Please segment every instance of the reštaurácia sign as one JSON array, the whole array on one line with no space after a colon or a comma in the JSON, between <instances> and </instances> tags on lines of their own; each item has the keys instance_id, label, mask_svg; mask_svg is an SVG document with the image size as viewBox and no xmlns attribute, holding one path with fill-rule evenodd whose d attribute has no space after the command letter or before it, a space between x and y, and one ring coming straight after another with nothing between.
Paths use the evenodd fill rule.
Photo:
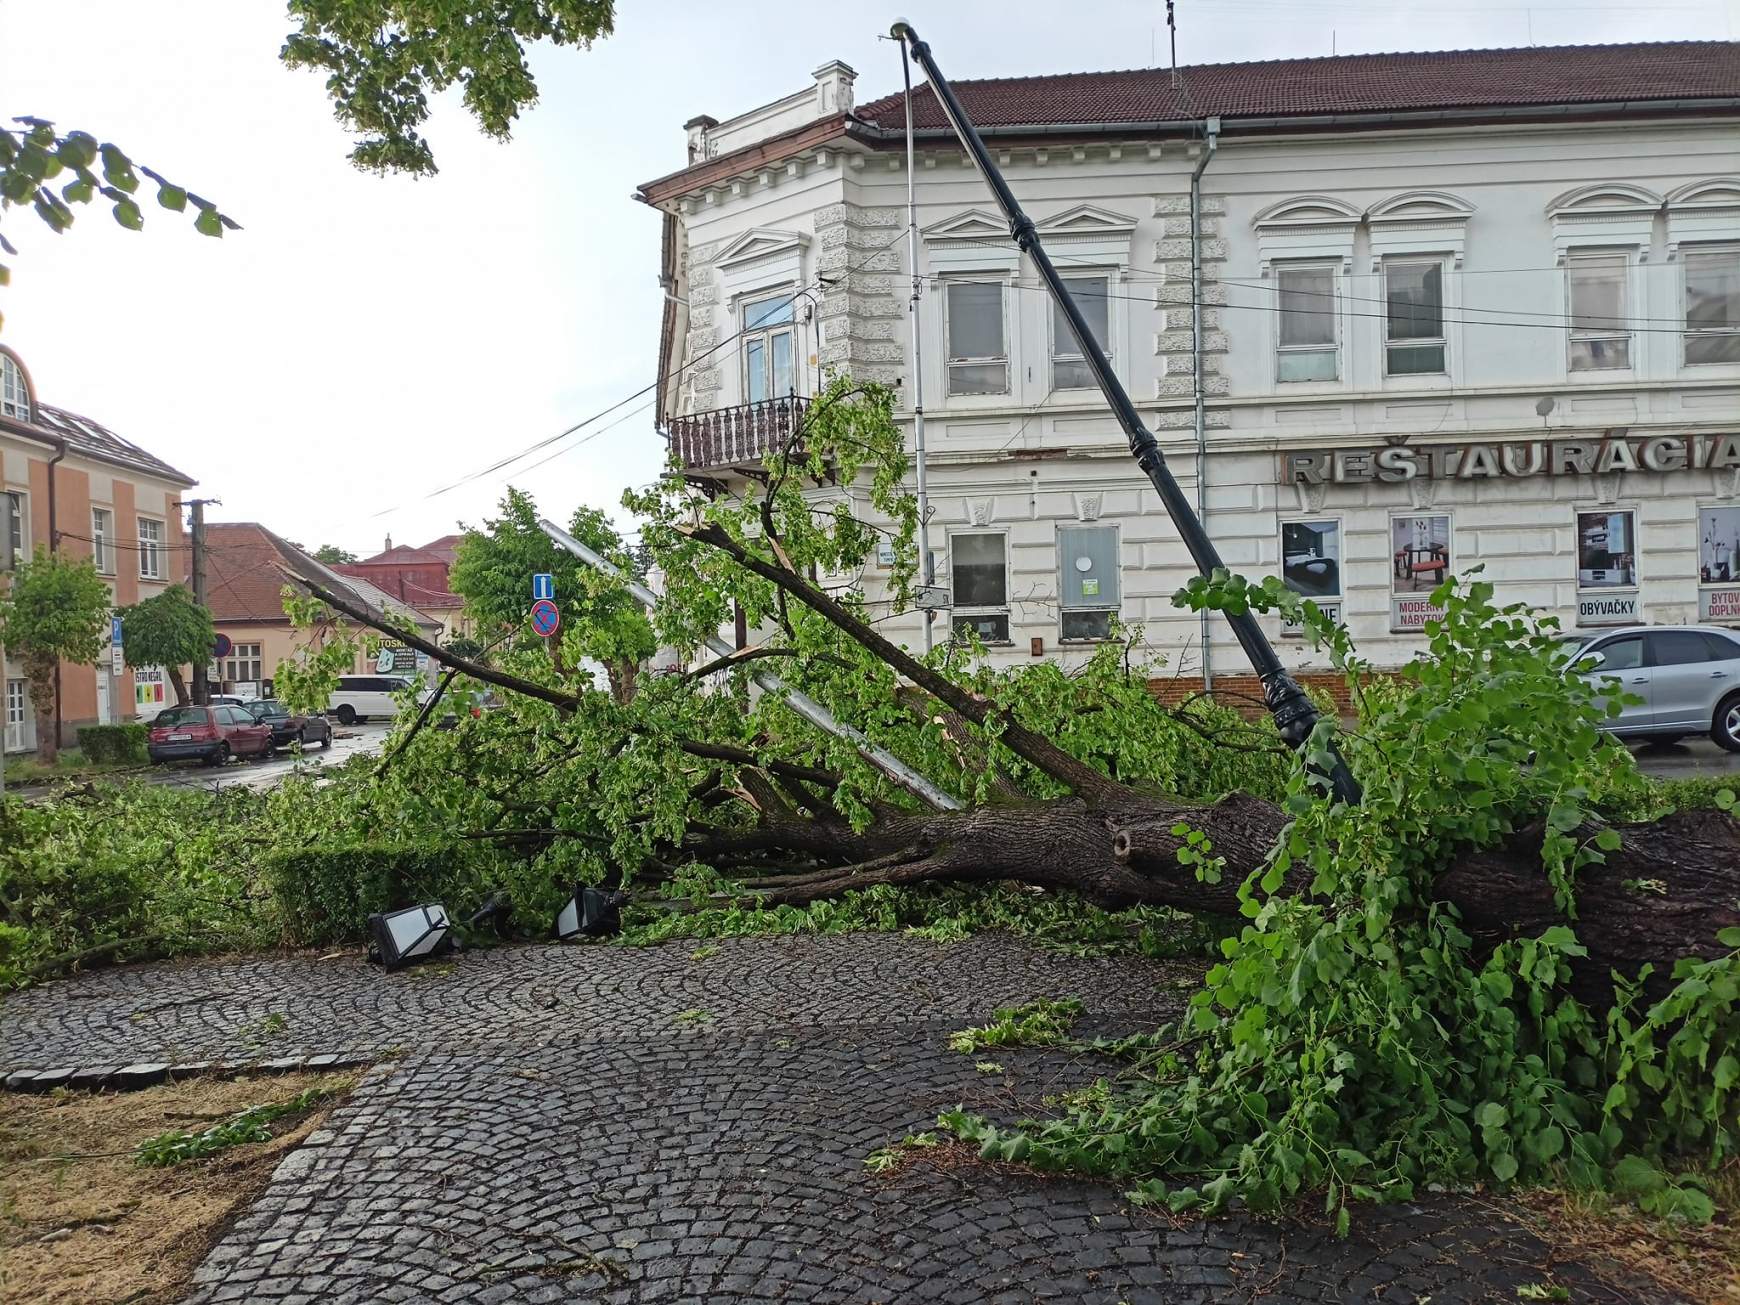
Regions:
<instances>
[{"instance_id":1,"label":"re\u0161taur\u00e1cia sign","mask_svg":"<svg viewBox=\"0 0 1740 1305\"><path fill-rule=\"evenodd\" d=\"M1718 470L1740 467L1740 434L1665 436L1613 436L1599 439L1531 440L1290 451L1280 454L1281 481L1288 484L1364 483L1371 482L1401 483L1420 478L1451 480L1591 475L1622 471L1662 473L1684 470Z\"/></svg>"}]
</instances>

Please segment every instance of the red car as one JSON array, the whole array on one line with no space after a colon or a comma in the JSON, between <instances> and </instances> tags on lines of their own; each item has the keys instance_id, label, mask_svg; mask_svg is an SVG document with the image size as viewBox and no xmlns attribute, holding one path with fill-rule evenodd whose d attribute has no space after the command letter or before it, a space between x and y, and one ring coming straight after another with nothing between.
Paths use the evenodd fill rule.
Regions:
<instances>
[{"instance_id":1,"label":"red car","mask_svg":"<svg viewBox=\"0 0 1740 1305\"><path fill-rule=\"evenodd\" d=\"M220 706L185 706L168 709L156 716L148 735L148 755L153 762L198 758L210 765L222 765L233 756L267 756L274 751L273 730L240 707Z\"/></svg>"}]
</instances>

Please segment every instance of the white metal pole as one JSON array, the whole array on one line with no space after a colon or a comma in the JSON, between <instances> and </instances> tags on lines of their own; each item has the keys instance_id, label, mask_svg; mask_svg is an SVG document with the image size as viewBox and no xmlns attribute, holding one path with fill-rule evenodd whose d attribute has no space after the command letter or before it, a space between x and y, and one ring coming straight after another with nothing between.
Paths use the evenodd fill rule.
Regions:
<instances>
[{"instance_id":1,"label":"white metal pole","mask_svg":"<svg viewBox=\"0 0 1740 1305\"><path fill-rule=\"evenodd\" d=\"M935 611L929 605L935 590L934 564L929 544L929 509L926 454L921 316L922 277L920 272L916 201L915 141L910 63L906 43L901 41L901 48L905 88L906 162L908 198L908 253L911 276L909 311L910 326L915 463L917 491L917 538L919 553L919 575L923 603L923 642L927 653L933 648Z\"/></svg>"},{"instance_id":2,"label":"white metal pole","mask_svg":"<svg viewBox=\"0 0 1740 1305\"><path fill-rule=\"evenodd\" d=\"M765 670L754 673L752 678L764 691L781 696L792 710L827 733L851 742L865 759L936 810L959 810L962 804L853 727L837 719L825 707L798 690L788 686L774 673ZM540 518L539 527L560 546L607 575L622 580L632 597L649 609L655 606L658 598L649 588L623 573L615 565L549 521ZM724 658L738 651L715 636L705 641L709 650Z\"/></svg>"}]
</instances>

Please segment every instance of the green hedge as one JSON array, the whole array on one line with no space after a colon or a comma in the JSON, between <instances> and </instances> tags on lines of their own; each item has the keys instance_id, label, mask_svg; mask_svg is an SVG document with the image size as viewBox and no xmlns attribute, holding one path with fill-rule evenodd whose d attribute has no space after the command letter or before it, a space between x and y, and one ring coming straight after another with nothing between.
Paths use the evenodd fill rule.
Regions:
<instances>
[{"instance_id":1,"label":"green hedge","mask_svg":"<svg viewBox=\"0 0 1740 1305\"><path fill-rule=\"evenodd\" d=\"M88 762L102 764L144 763L148 760L147 745L148 728L144 723L81 726L77 731L79 748Z\"/></svg>"},{"instance_id":2,"label":"green hedge","mask_svg":"<svg viewBox=\"0 0 1740 1305\"><path fill-rule=\"evenodd\" d=\"M439 842L399 843L349 842L274 850L266 854L259 867L281 913L287 940L298 945L318 945L362 939L369 914L431 901L441 901L454 919L477 906L486 892L496 864L494 854L471 845Z\"/></svg>"}]
</instances>

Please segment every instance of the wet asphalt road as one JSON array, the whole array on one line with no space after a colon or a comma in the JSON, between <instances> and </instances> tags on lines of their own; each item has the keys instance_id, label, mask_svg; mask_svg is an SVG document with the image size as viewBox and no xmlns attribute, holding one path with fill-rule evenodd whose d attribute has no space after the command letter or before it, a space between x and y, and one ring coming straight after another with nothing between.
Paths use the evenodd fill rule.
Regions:
<instances>
[{"instance_id":1,"label":"wet asphalt road","mask_svg":"<svg viewBox=\"0 0 1740 1305\"><path fill-rule=\"evenodd\" d=\"M125 779L178 788L224 788L240 786L261 790L273 786L300 767L317 769L342 762L355 755L377 752L391 727L389 721L361 723L347 727L335 725L331 748L309 747L300 758L285 750L270 759L237 759L218 769L195 762L166 763L104 776L107 780ZM7 793L33 798L52 797L67 781L16 786L8 785Z\"/></svg>"},{"instance_id":2,"label":"wet asphalt road","mask_svg":"<svg viewBox=\"0 0 1740 1305\"><path fill-rule=\"evenodd\" d=\"M1643 744L1632 745L1632 752L1644 773L1661 778L1682 778L1698 776L1732 775L1740 780L1740 753L1730 753L1720 748L1708 739L1695 739L1663 747Z\"/></svg>"}]
</instances>

